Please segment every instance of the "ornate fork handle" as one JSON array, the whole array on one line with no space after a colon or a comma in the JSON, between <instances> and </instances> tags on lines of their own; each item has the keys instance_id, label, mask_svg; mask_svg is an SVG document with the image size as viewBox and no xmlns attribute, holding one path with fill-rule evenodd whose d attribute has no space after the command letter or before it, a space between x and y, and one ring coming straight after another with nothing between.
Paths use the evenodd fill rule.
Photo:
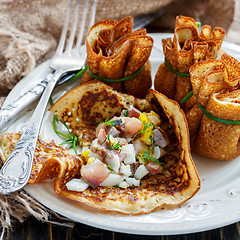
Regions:
<instances>
[{"instance_id":1,"label":"ornate fork handle","mask_svg":"<svg viewBox=\"0 0 240 240\"><path fill-rule=\"evenodd\" d=\"M52 76L48 83L46 88L28 124L16 146L8 159L2 168L0 172L0 194L8 194L18 190L25 186L30 178L33 160L36 146L40 129L44 113L50 96L58 79L61 77L64 72L62 71L56 71Z\"/></svg>"},{"instance_id":2,"label":"ornate fork handle","mask_svg":"<svg viewBox=\"0 0 240 240\"><path fill-rule=\"evenodd\" d=\"M24 110L28 106L33 102L38 99L48 84L47 79L45 79L23 94L21 95L15 100L10 104L0 110L0 130L4 129L6 127L14 120L16 116Z\"/></svg>"}]
</instances>

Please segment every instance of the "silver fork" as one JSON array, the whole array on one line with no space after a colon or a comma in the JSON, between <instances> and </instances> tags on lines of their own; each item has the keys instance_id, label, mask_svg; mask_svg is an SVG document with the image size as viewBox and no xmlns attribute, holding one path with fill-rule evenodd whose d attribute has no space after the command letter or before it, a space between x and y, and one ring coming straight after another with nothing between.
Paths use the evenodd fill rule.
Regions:
<instances>
[{"instance_id":1,"label":"silver fork","mask_svg":"<svg viewBox=\"0 0 240 240\"><path fill-rule=\"evenodd\" d=\"M54 70L52 77L48 80L46 88L28 124L21 137L10 156L0 171L0 194L8 194L24 187L27 183L30 177L34 155L40 129L46 107L51 94L58 79L67 72L83 68L86 59L82 57L80 53L80 49L85 28L87 15L89 6L89 0L85 0L84 5L80 27L80 30L77 39L75 49L73 46L78 22L78 18L80 7L80 0L77 0L75 9L73 10L74 0L70 0L69 7L67 11L63 28L59 43L55 54L49 66ZM91 18L89 22L90 27L94 23L97 1L93 0L91 6ZM68 40L67 46L64 50L68 28L72 11L74 12L74 19Z\"/></svg>"}]
</instances>

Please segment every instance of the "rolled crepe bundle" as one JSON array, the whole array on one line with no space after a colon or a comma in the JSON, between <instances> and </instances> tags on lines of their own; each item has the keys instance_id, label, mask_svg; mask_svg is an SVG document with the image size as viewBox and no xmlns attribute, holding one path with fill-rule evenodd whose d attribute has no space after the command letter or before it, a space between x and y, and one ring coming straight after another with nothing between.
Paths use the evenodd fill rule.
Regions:
<instances>
[{"instance_id":1,"label":"rolled crepe bundle","mask_svg":"<svg viewBox=\"0 0 240 240\"><path fill-rule=\"evenodd\" d=\"M149 36L146 35L146 29L141 29L133 31L133 17L126 17L120 21L108 20L104 20L97 23L92 26L89 32L86 40L87 56L88 71L86 71L82 79L82 83L84 83L99 77L103 78L105 79L99 79L105 83L113 87L117 91L130 94L136 97L142 98L146 96L148 89L152 86L151 73L151 66L148 60L153 46L153 39ZM128 76L130 79L122 81Z\"/></svg>"},{"instance_id":2,"label":"rolled crepe bundle","mask_svg":"<svg viewBox=\"0 0 240 240\"><path fill-rule=\"evenodd\" d=\"M175 100L179 103L193 89L190 82L189 69L193 64L203 60L207 60L216 59L224 37L225 35L225 30L219 27L215 27L212 31L210 25L204 25L200 33L198 31L198 26L193 18L182 16L177 16L173 40L169 38L162 40L163 49L165 57L165 63L160 65L154 80L154 86L156 90Z\"/></svg>"},{"instance_id":3,"label":"rolled crepe bundle","mask_svg":"<svg viewBox=\"0 0 240 240\"><path fill-rule=\"evenodd\" d=\"M240 76L240 62L225 53L220 56L220 60L207 60L194 64L190 69L191 82L193 90L193 96L186 102L186 115L189 127L191 142L191 147L196 153L209 158L220 160L230 160L240 155L239 139L240 135L240 88L239 84Z\"/></svg>"}]
</instances>

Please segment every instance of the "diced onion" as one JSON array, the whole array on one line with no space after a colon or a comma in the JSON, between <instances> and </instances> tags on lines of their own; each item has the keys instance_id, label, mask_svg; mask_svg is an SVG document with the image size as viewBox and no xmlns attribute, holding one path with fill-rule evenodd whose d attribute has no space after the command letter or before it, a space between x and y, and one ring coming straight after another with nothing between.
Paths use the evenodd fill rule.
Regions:
<instances>
[{"instance_id":1,"label":"diced onion","mask_svg":"<svg viewBox=\"0 0 240 240\"><path fill-rule=\"evenodd\" d=\"M124 189L128 187L129 186L126 181L124 181L120 183L119 186L120 188L124 188Z\"/></svg>"},{"instance_id":2,"label":"diced onion","mask_svg":"<svg viewBox=\"0 0 240 240\"><path fill-rule=\"evenodd\" d=\"M140 180L138 180L134 178L127 178L125 179L127 184L130 186L140 186Z\"/></svg>"},{"instance_id":3,"label":"diced onion","mask_svg":"<svg viewBox=\"0 0 240 240\"><path fill-rule=\"evenodd\" d=\"M139 166L136 171L134 175L135 178L139 180L149 173L149 172L146 167L142 164L142 165Z\"/></svg>"},{"instance_id":4,"label":"diced onion","mask_svg":"<svg viewBox=\"0 0 240 240\"><path fill-rule=\"evenodd\" d=\"M135 151L133 144L128 144L123 146L122 145L121 153L123 153L127 154L126 158L124 159L124 163L127 164L131 164L136 162Z\"/></svg>"},{"instance_id":5,"label":"diced onion","mask_svg":"<svg viewBox=\"0 0 240 240\"><path fill-rule=\"evenodd\" d=\"M81 192L87 189L89 185L82 179L75 179L77 178L73 179L66 184L67 189L71 191L76 191Z\"/></svg>"},{"instance_id":6,"label":"diced onion","mask_svg":"<svg viewBox=\"0 0 240 240\"><path fill-rule=\"evenodd\" d=\"M118 185L123 181L124 177L124 176L119 175L111 173L101 184L100 182L100 186L105 186L110 187Z\"/></svg>"}]
</instances>

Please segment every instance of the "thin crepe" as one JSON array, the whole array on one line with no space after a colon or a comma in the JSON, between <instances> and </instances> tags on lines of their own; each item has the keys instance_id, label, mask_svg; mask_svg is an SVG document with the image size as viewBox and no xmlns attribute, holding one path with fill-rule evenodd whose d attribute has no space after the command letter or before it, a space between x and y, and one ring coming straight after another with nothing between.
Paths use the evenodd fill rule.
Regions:
<instances>
[{"instance_id":1,"label":"thin crepe","mask_svg":"<svg viewBox=\"0 0 240 240\"><path fill-rule=\"evenodd\" d=\"M82 192L69 191L63 186L60 188L63 190L56 192L60 195L86 204L92 207L106 210L115 211L127 214L137 214L150 212L157 208L162 207L166 205L171 206L180 205L196 194L200 186L199 178L190 154L189 139L189 135L185 115L176 102L171 100L154 90L150 90L147 99L137 99L129 95L119 93L108 86L98 81L95 81L85 84L67 93L54 104L50 110L65 122L65 113L70 111L73 118L67 120L69 127L83 126L88 129L90 125L96 127L98 123L114 116L119 116L122 110L128 108L131 104L143 111L148 111L153 110L165 118L173 129L176 146L172 142L179 154L179 158L175 158L169 155L165 159L165 171L161 174L153 175L141 180L140 187L126 188L128 189L105 187L89 188ZM83 117L85 109L83 101L89 108L86 115L95 117L86 119ZM77 123L75 119L78 119Z\"/></svg>"},{"instance_id":2,"label":"thin crepe","mask_svg":"<svg viewBox=\"0 0 240 240\"><path fill-rule=\"evenodd\" d=\"M141 29L133 31L133 17L126 17L120 21L108 20L103 20L93 25L89 32L86 40L87 58L87 62L90 72L104 78L116 80L126 77L131 76L139 71L143 67L140 73L132 79L121 82L105 83L111 86L117 91L130 94L134 96L143 98L147 95L147 90L152 87L151 72L151 66L148 60L153 46L153 39L149 36L146 35L146 29ZM94 78L90 76L88 71L86 71L82 79L82 83L84 83L94 79Z\"/></svg>"},{"instance_id":3,"label":"thin crepe","mask_svg":"<svg viewBox=\"0 0 240 240\"><path fill-rule=\"evenodd\" d=\"M90 97L90 102L94 103L95 108L90 107L90 116L93 112L103 121L108 117L119 113L118 108L127 109L130 104L134 103L138 103L139 108L146 110L150 107L149 111L153 110L160 115L170 130L166 132L169 136L171 146L175 148L174 155L170 152L165 155L163 160L165 168L163 172L155 175L150 175L142 179L139 187L129 187L125 189L116 187L101 187L93 188L89 187L82 192L71 191L67 189L66 184L72 178L80 178L80 169L86 160L78 155L70 155L69 150L58 146L53 142L46 143L39 139L35 155L31 177L29 183L37 183L46 179L56 177L55 182L54 189L57 194L102 210L114 211L126 214L135 214L148 213L158 208L166 206L178 206L192 197L197 193L200 187L200 183L198 175L190 154L189 135L185 115L177 103L154 90L150 90L147 99L140 100L133 97L118 93L108 86L100 82L95 81L85 84L66 94L55 103L50 110L57 114L64 122L64 114L67 106L69 111L73 112L79 106L79 102L86 97ZM20 137L19 134L6 133L0 136L1 159L5 162ZM106 105L106 101L102 98L98 99L104 89L110 98L115 100L113 105ZM80 108L75 113L78 118L85 126L89 126ZM120 104L119 108L112 107ZM90 122L96 125L98 121L94 123ZM76 126L77 124L68 126Z\"/></svg>"},{"instance_id":4,"label":"thin crepe","mask_svg":"<svg viewBox=\"0 0 240 240\"><path fill-rule=\"evenodd\" d=\"M240 74L240 62L229 55L225 53L220 55L220 60L209 60L194 64L190 69L191 80L194 95L188 101L186 104L186 115L189 127L192 149L199 154L206 157L219 160L230 160L240 155L239 141L240 133L240 124L232 125L218 122L204 114L198 104L206 108L207 111L215 117L223 119L236 121L240 120L240 90L239 86Z\"/></svg>"},{"instance_id":5,"label":"thin crepe","mask_svg":"<svg viewBox=\"0 0 240 240\"><path fill-rule=\"evenodd\" d=\"M55 191L58 191L61 186L74 176L79 173L80 166L84 163L83 159L77 155L72 155L68 149L58 145L52 141L50 142L46 142L39 138L37 144L35 153L33 161L33 166L28 184L34 184L44 181L42 180L50 179L56 177L55 186ZM19 133L2 133L0 136L0 156L3 163L7 160L21 136Z\"/></svg>"},{"instance_id":6,"label":"thin crepe","mask_svg":"<svg viewBox=\"0 0 240 240\"><path fill-rule=\"evenodd\" d=\"M225 30L219 27L215 27L212 31L210 25L204 25L200 33L199 34L198 28L194 19L189 17L181 16L177 16L176 21L173 40L171 38L163 39L162 42L165 58L172 67L175 70L181 73L189 73L189 68L195 63L204 60L216 59L224 37L225 35ZM156 90L164 94L168 97L175 100L179 103L192 89L189 76L180 76L176 74L167 67L165 63L162 63L159 67L154 80L154 86Z\"/></svg>"}]
</instances>

